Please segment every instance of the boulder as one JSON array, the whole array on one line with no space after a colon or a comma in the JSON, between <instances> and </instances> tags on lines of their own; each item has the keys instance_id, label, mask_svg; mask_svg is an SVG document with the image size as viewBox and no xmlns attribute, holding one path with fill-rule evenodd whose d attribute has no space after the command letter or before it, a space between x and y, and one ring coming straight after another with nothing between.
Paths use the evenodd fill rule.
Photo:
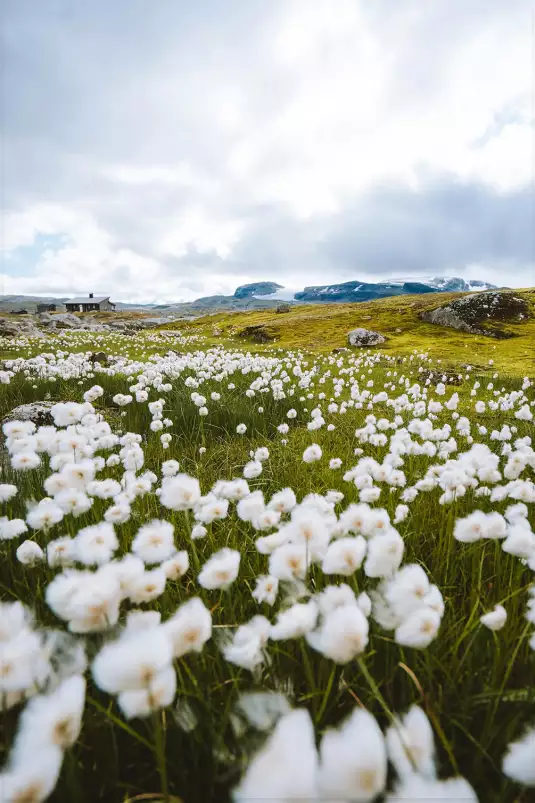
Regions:
<instances>
[{"instance_id":1,"label":"boulder","mask_svg":"<svg viewBox=\"0 0 535 803\"><path fill-rule=\"evenodd\" d=\"M260 324L258 325L252 325L246 327L239 332L239 336L241 337L250 339L258 343L264 343L274 341L276 338L264 325Z\"/></svg>"},{"instance_id":2,"label":"boulder","mask_svg":"<svg viewBox=\"0 0 535 803\"><path fill-rule=\"evenodd\" d=\"M101 364L102 363L108 362L108 357L105 352L99 351L101 352L95 352L91 353L88 359L93 364L97 363Z\"/></svg>"},{"instance_id":3,"label":"boulder","mask_svg":"<svg viewBox=\"0 0 535 803\"><path fill-rule=\"evenodd\" d=\"M384 343L387 339L379 333L363 328L357 328L350 331L347 336L349 345L359 347L365 347L378 345Z\"/></svg>"},{"instance_id":4,"label":"boulder","mask_svg":"<svg viewBox=\"0 0 535 803\"><path fill-rule=\"evenodd\" d=\"M2 423L13 421L31 421L38 426L50 425L54 423L50 410L56 402L39 401L20 405L11 410L3 419Z\"/></svg>"},{"instance_id":5,"label":"boulder","mask_svg":"<svg viewBox=\"0 0 535 803\"><path fill-rule=\"evenodd\" d=\"M289 313L291 310L291 305L287 303L283 303L278 305L276 309L276 313L280 314L285 313Z\"/></svg>"},{"instance_id":6,"label":"boulder","mask_svg":"<svg viewBox=\"0 0 535 803\"><path fill-rule=\"evenodd\" d=\"M58 329L80 329L83 325L81 320L72 313L63 313L52 315L49 313L45 312L38 315L38 320L41 326Z\"/></svg>"},{"instance_id":7,"label":"boulder","mask_svg":"<svg viewBox=\"0 0 535 803\"><path fill-rule=\"evenodd\" d=\"M4 318L0 318L0 336L9 337L23 337L42 338L46 336L39 330L31 318L17 318L8 319Z\"/></svg>"},{"instance_id":8,"label":"boulder","mask_svg":"<svg viewBox=\"0 0 535 803\"><path fill-rule=\"evenodd\" d=\"M468 295L431 310L424 310L420 316L423 321L455 329L464 332L502 339L513 337L517 334L504 328L505 323L520 323L529 319L529 307L526 300L512 292L491 291Z\"/></svg>"}]
</instances>

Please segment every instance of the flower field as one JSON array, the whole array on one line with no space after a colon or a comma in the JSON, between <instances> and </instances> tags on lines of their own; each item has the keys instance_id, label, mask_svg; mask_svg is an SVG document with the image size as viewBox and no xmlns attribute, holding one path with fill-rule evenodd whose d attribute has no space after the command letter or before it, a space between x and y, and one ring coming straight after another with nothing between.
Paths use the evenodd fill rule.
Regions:
<instances>
[{"instance_id":1,"label":"flower field","mask_svg":"<svg viewBox=\"0 0 535 803\"><path fill-rule=\"evenodd\" d=\"M279 801L530 801L535 789L535 452L533 448L534 378L497 371L487 356L484 368L441 363L417 348L404 356L381 350L346 351L338 354L268 347L258 351L204 344L201 336L144 332L134 336L65 332L44 341L1 342L0 411L3 421L0 460L0 739L5 757L0 776L1 803L153 801L272 803ZM19 420L13 409L33 402L46 402L42 420Z\"/></svg>"}]
</instances>

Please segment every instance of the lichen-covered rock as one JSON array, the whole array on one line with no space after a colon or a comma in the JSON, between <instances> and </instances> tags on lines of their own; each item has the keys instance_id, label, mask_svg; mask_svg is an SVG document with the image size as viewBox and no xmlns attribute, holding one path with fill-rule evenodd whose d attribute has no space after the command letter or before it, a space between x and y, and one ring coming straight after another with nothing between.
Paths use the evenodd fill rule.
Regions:
<instances>
[{"instance_id":1,"label":"lichen-covered rock","mask_svg":"<svg viewBox=\"0 0 535 803\"><path fill-rule=\"evenodd\" d=\"M282 303L278 305L276 309L276 313L280 314L285 313L289 313L291 310L291 305L287 303Z\"/></svg>"},{"instance_id":2,"label":"lichen-covered rock","mask_svg":"<svg viewBox=\"0 0 535 803\"><path fill-rule=\"evenodd\" d=\"M489 291L465 296L440 307L422 312L420 316L422 320L469 333L482 335L501 339L513 337L516 333L505 330L502 326L507 323L520 323L529 317L529 308L526 300L511 292L495 291Z\"/></svg>"},{"instance_id":3,"label":"lichen-covered rock","mask_svg":"<svg viewBox=\"0 0 535 803\"><path fill-rule=\"evenodd\" d=\"M383 343L387 340L384 336L377 332L363 328L357 328L350 331L347 336L349 345L359 347L375 346Z\"/></svg>"},{"instance_id":4,"label":"lichen-covered rock","mask_svg":"<svg viewBox=\"0 0 535 803\"><path fill-rule=\"evenodd\" d=\"M12 319L0 318L0 336L7 337L34 337L42 338L46 336L40 331L31 318L17 318Z\"/></svg>"},{"instance_id":5,"label":"lichen-covered rock","mask_svg":"<svg viewBox=\"0 0 535 803\"><path fill-rule=\"evenodd\" d=\"M38 318L39 324L48 328L57 329L79 329L83 328L82 321L77 317L71 313L63 313L52 315L50 313L44 312L39 315Z\"/></svg>"},{"instance_id":6,"label":"lichen-covered rock","mask_svg":"<svg viewBox=\"0 0 535 803\"><path fill-rule=\"evenodd\" d=\"M262 324L247 326L239 332L239 337L250 339L258 343L264 343L274 341L275 339L274 335Z\"/></svg>"},{"instance_id":7,"label":"lichen-covered rock","mask_svg":"<svg viewBox=\"0 0 535 803\"><path fill-rule=\"evenodd\" d=\"M4 423L11 421L31 421L38 426L44 426L53 424L53 419L50 411L56 402L39 401L31 403L23 404L14 408L6 415L2 421Z\"/></svg>"}]
</instances>

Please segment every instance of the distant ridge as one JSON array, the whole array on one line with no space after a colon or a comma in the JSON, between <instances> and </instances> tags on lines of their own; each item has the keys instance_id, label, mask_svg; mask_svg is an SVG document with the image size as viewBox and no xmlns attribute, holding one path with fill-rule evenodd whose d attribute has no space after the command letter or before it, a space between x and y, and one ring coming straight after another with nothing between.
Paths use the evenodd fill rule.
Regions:
<instances>
[{"instance_id":1,"label":"distant ridge","mask_svg":"<svg viewBox=\"0 0 535 803\"><path fill-rule=\"evenodd\" d=\"M201 297L191 302L152 304L141 304L117 303L117 309L148 309L167 310L182 315L197 315L212 311L227 311L249 309L263 309L275 307L282 302L298 304L309 303L346 303L361 302L391 296L448 292L467 292L497 289L495 285L479 280L467 280L457 277L434 277L426 278L414 277L383 280L375 283L363 282L356 280L326 285L308 286L298 291L283 286L274 281L260 281L239 286L232 295L214 295ZM0 309L14 309L41 302L62 303L66 298L15 295L0 296Z\"/></svg>"}]
</instances>

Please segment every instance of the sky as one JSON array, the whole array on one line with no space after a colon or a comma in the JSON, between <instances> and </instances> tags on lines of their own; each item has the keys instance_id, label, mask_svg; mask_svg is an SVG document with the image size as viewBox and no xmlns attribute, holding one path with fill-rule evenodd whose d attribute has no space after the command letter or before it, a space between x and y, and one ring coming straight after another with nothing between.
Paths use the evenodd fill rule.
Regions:
<instances>
[{"instance_id":1,"label":"sky","mask_svg":"<svg viewBox=\"0 0 535 803\"><path fill-rule=\"evenodd\" d=\"M374 281L399 277L458 276L518 287L535 285L535 50L532 0L136 0L104 0L3 0L0 10L3 61L1 70L0 215L0 294L81 295L89 292L131 302L189 301L200 296L232 293L239 284L267 280L292 288L350 280Z\"/></svg>"}]
</instances>

